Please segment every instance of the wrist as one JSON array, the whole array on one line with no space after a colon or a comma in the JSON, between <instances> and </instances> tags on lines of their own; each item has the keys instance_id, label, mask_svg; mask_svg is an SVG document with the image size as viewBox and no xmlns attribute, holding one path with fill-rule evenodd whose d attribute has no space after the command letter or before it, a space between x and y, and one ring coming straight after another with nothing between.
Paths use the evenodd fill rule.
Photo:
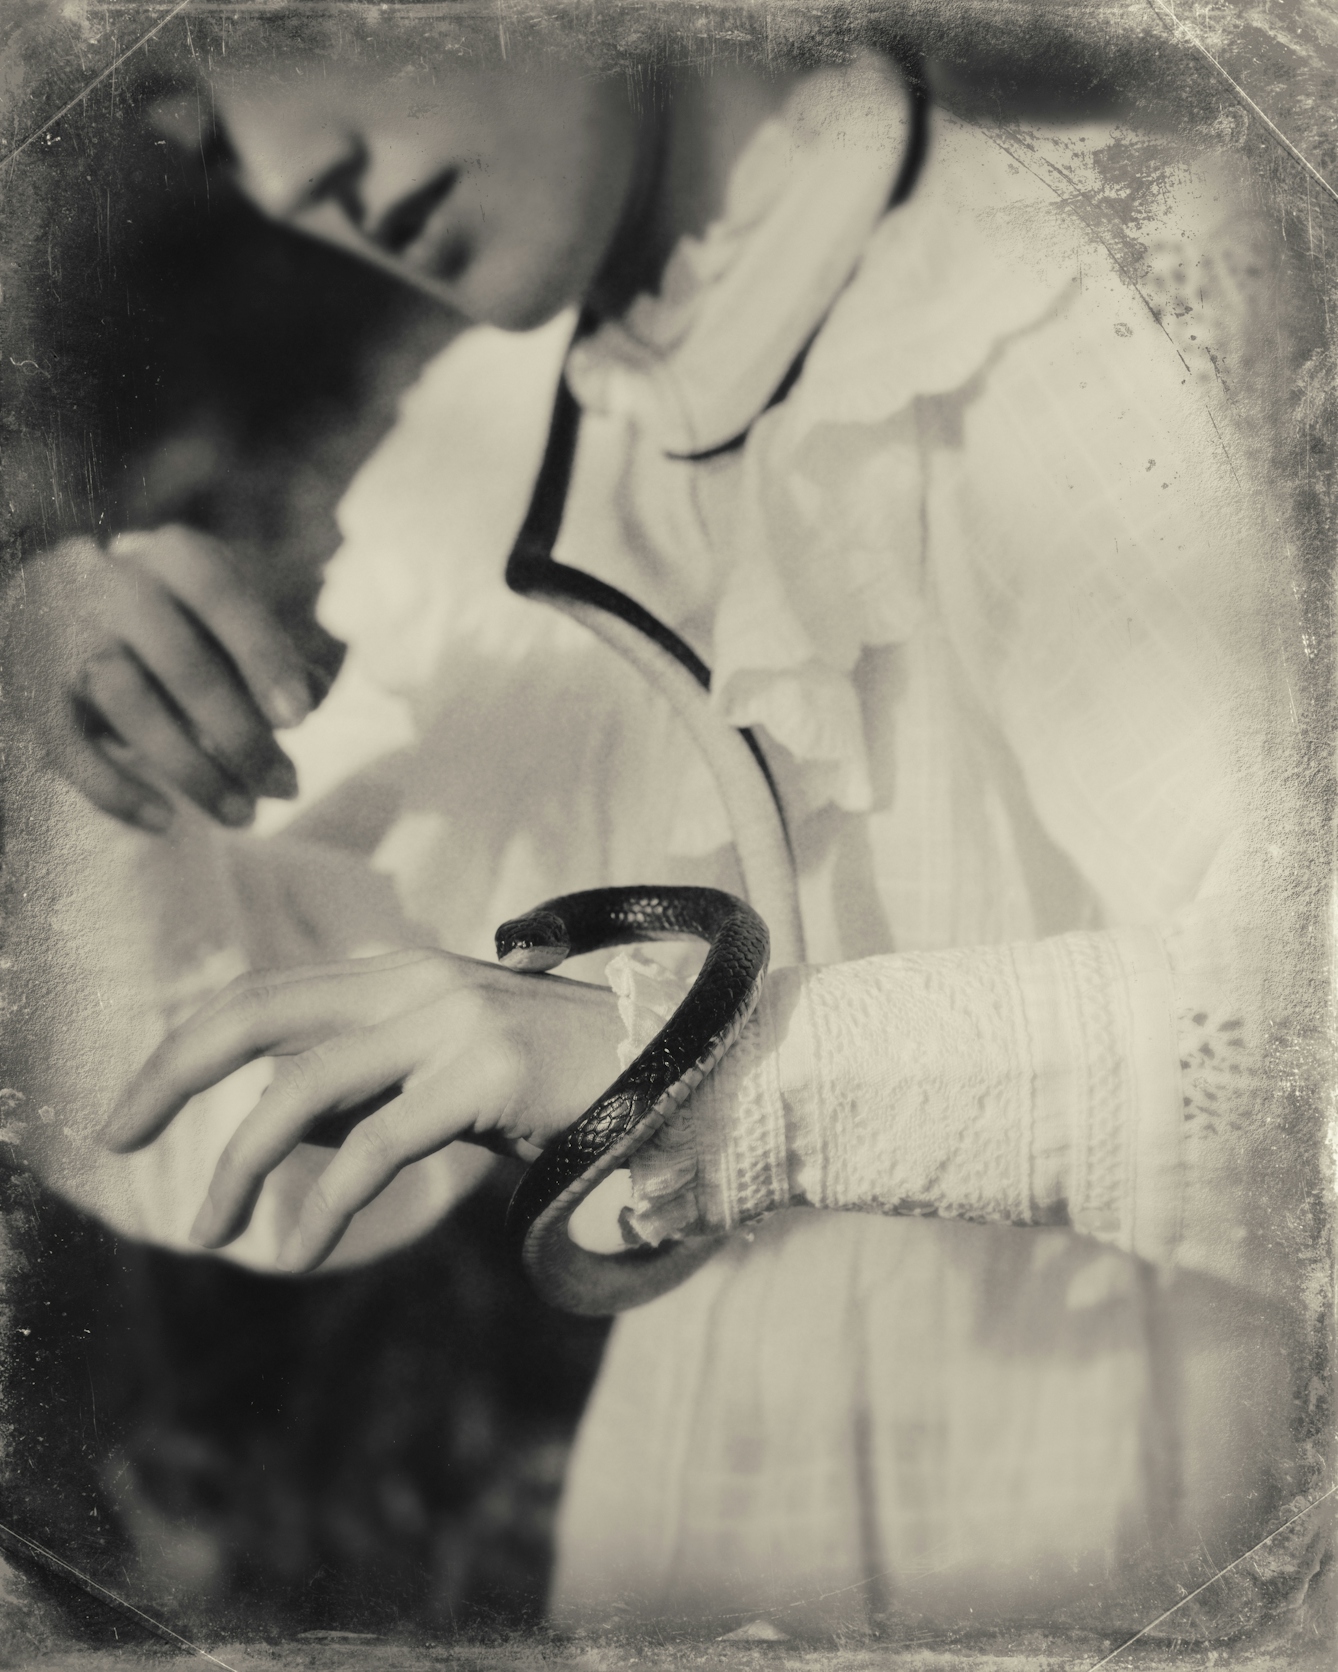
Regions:
<instances>
[{"instance_id":1,"label":"wrist","mask_svg":"<svg viewBox=\"0 0 1338 1672\"><path fill-rule=\"evenodd\" d=\"M667 1239L729 1231L790 1203L791 1110L785 1086L805 1084L810 1075L808 1031L798 1013L804 971L786 970L767 977L756 1011L723 1061L630 1162L632 1201L626 1228L638 1241L655 1244ZM680 982L674 998L674 978L639 959L610 968L610 978L642 1030L661 1026L686 987Z\"/></svg>"}]
</instances>

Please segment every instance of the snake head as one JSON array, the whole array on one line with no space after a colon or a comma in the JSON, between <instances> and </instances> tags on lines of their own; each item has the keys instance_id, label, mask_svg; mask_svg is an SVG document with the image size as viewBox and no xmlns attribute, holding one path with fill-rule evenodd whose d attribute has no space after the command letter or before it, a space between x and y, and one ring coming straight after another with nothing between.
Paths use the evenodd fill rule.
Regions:
<instances>
[{"instance_id":1,"label":"snake head","mask_svg":"<svg viewBox=\"0 0 1338 1672\"><path fill-rule=\"evenodd\" d=\"M519 918L507 921L496 930L495 943L498 960L506 968L527 973L550 971L569 957L570 939L567 925L556 913L540 909Z\"/></svg>"}]
</instances>

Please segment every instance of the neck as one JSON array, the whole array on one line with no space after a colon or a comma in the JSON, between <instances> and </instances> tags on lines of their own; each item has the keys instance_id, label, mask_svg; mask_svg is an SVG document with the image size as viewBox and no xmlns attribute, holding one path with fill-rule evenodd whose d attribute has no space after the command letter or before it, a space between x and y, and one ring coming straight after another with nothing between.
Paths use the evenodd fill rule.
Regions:
<instances>
[{"instance_id":1,"label":"neck","mask_svg":"<svg viewBox=\"0 0 1338 1672\"><path fill-rule=\"evenodd\" d=\"M723 211L729 180L737 161L761 124L779 111L803 72L767 73L758 69L733 69L704 76L689 72L660 93L642 123L637 165L624 212L606 259L587 298L587 309L597 320L618 317L638 294L657 293L671 252L684 236L700 236Z\"/></svg>"}]
</instances>

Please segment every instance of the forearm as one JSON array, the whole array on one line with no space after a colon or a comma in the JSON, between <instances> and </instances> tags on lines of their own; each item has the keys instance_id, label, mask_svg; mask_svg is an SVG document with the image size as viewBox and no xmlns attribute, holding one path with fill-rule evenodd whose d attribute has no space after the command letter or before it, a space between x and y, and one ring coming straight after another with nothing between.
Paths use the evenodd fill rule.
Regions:
<instances>
[{"instance_id":1,"label":"forearm","mask_svg":"<svg viewBox=\"0 0 1338 1672\"><path fill-rule=\"evenodd\" d=\"M1205 969L1176 970L1176 939L1148 929L1074 933L1031 943L883 957L830 967L783 970L769 977L758 1011L733 1052L633 1166L634 1230L648 1241L696 1230L729 1229L786 1206L954 1217L1022 1225L1063 1224L1159 1263L1205 1264L1225 1276L1237 1258L1221 1239L1210 1249L1185 1217L1209 1170L1217 1182L1216 1221L1234 1225L1234 1196L1248 1193L1249 1173L1229 1132L1205 1138L1192 1125L1215 1099L1236 1097L1248 1111L1251 1024L1224 1001L1187 999L1185 986L1204 992Z\"/></svg>"}]
</instances>

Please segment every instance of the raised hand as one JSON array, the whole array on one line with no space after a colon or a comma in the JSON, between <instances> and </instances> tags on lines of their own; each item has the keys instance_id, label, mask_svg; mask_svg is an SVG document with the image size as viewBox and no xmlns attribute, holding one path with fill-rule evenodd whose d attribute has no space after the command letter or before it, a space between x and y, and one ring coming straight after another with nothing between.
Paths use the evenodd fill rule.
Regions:
<instances>
[{"instance_id":1,"label":"raised hand","mask_svg":"<svg viewBox=\"0 0 1338 1672\"><path fill-rule=\"evenodd\" d=\"M279 1264L286 1270L309 1270L331 1252L356 1212L374 1199L405 1166L457 1139L471 1139L531 1160L595 1100L617 1074L617 1047L623 1033L610 990L548 975L527 975L438 951L412 950L314 968L248 975L235 982L162 1043L123 1096L103 1135L110 1148L128 1151L150 1142L193 1096L257 1057L280 1057L275 1079L224 1150L191 1237L203 1247L220 1248L245 1230L267 1175L325 1118L370 1109L356 1124L308 1196Z\"/></svg>"},{"instance_id":2,"label":"raised hand","mask_svg":"<svg viewBox=\"0 0 1338 1672\"><path fill-rule=\"evenodd\" d=\"M193 530L172 526L113 539L105 551L90 539L71 539L24 566L8 588L3 611L3 656L8 700L56 770L100 808L125 822L161 832L173 822L171 792L180 792L226 826L248 824L258 795L292 797L298 788L293 766L273 738L273 728L295 725L314 705L306 662L251 588L243 584L221 544Z\"/></svg>"}]
</instances>

